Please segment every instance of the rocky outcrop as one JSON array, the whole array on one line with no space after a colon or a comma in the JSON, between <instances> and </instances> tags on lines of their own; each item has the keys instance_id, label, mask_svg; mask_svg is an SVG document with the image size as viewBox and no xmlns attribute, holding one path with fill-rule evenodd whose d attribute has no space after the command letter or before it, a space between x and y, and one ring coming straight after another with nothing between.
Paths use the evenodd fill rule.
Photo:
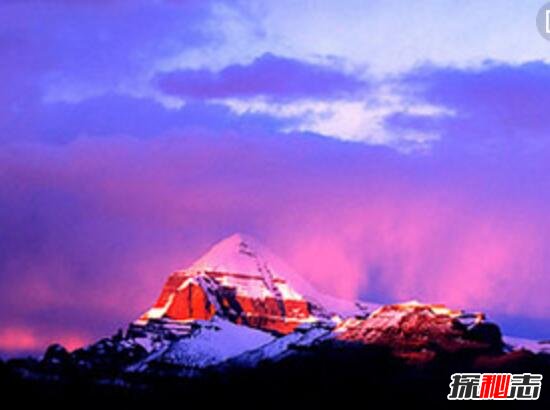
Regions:
<instances>
[{"instance_id":1,"label":"rocky outcrop","mask_svg":"<svg viewBox=\"0 0 550 410\"><path fill-rule=\"evenodd\" d=\"M407 303L383 306L366 318L362 319L351 318L344 321L335 329L336 340L388 347L398 356L414 361L425 361L433 359L436 354L441 352L450 353L469 351L492 352L501 351L503 345L501 336L497 326L483 322L481 316L472 324L467 324L460 320L465 316L459 311L452 311L440 305L431 305L411 302Z\"/></svg>"}]
</instances>

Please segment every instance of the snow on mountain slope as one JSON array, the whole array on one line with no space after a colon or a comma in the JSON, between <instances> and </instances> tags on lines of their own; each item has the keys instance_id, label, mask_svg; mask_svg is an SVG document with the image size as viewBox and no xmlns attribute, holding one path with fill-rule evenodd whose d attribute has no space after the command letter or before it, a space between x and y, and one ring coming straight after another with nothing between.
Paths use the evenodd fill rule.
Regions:
<instances>
[{"instance_id":1,"label":"snow on mountain slope","mask_svg":"<svg viewBox=\"0 0 550 410\"><path fill-rule=\"evenodd\" d=\"M275 339L261 347L244 353L230 360L229 364L243 366L254 366L264 360L277 361L295 353L297 348L310 347L315 344L328 339L332 337L332 329L335 328L328 323L319 322L314 324L301 326L291 333Z\"/></svg>"},{"instance_id":2,"label":"snow on mountain slope","mask_svg":"<svg viewBox=\"0 0 550 410\"><path fill-rule=\"evenodd\" d=\"M534 353L543 353L550 354L550 341L540 341L529 339L507 336L503 337L504 342L513 350L519 350L523 349L528 350Z\"/></svg>"},{"instance_id":3,"label":"snow on mountain slope","mask_svg":"<svg viewBox=\"0 0 550 410\"><path fill-rule=\"evenodd\" d=\"M144 360L129 367L127 371L136 372L141 372L160 365L180 367L186 370L193 369L199 369L218 364L230 358L258 348L274 340L274 336L266 332L244 326L240 326L223 319L216 317L209 321L196 321L193 331L161 346Z\"/></svg>"}]
</instances>

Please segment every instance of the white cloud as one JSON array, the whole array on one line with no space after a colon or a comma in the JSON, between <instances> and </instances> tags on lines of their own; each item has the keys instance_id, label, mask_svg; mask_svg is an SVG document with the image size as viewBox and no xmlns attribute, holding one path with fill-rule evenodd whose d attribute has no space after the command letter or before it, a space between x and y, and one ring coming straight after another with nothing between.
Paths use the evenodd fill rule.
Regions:
<instances>
[{"instance_id":1,"label":"white cloud","mask_svg":"<svg viewBox=\"0 0 550 410\"><path fill-rule=\"evenodd\" d=\"M386 127L385 120L390 116L397 113L434 117L454 115L454 113L445 108L418 102L411 102L406 100L385 87L382 87L363 99L347 100L303 100L278 102L260 98L248 99L225 99L216 102L225 104L238 114L255 113L265 114L278 118L294 120L282 131L289 132L297 131L304 132L310 132L341 140L371 144L390 146L403 151L428 149L431 142L440 138L436 133L417 131L401 131L397 132Z\"/></svg>"},{"instance_id":2,"label":"white cloud","mask_svg":"<svg viewBox=\"0 0 550 410\"><path fill-rule=\"evenodd\" d=\"M338 2L326 0L279 0L271 2L255 2L245 1L215 7L212 19L205 24L204 30L219 40L214 47L186 50L159 64L160 69L189 68L201 68L220 69L229 64L250 62L259 55L268 52L286 57L314 62L339 61L343 67L352 70L368 67L370 73L379 77L405 72L421 64L428 63L461 67L476 67L488 59L514 64L535 60L550 60L548 56L548 43L538 35L535 23L536 14L542 3L536 0L490 0L484 1L428 0L413 3L400 0L343 0Z\"/></svg>"},{"instance_id":3,"label":"white cloud","mask_svg":"<svg viewBox=\"0 0 550 410\"><path fill-rule=\"evenodd\" d=\"M542 2L535 0L516 1L510 0L465 1L447 0L436 0L416 2L393 0L382 0L304 1L280 0L258 7L257 14L261 18L266 35L265 42L278 49L281 54L301 58L311 58L317 55L327 55L336 56L359 65L367 65L374 74L383 75L406 71L419 64L430 62L435 64L468 67L479 65L485 60L490 59L511 63L519 63L540 59L548 59L548 43L540 37L536 30L535 19Z\"/></svg>"}]
</instances>

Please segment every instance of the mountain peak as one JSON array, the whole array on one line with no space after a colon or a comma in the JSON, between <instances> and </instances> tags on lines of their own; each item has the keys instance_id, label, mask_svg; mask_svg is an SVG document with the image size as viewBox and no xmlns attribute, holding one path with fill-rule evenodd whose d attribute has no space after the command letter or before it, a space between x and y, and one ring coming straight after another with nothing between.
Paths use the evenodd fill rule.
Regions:
<instances>
[{"instance_id":1,"label":"mountain peak","mask_svg":"<svg viewBox=\"0 0 550 410\"><path fill-rule=\"evenodd\" d=\"M218 250L224 250L228 251L232 249L234 250L244 244L247 246L253 246L258 245L258 241L253 237L251 235L240 232L236 232L221 240L212 246L211 250L217 249Z\"/></svg>"},{"instance_id":2,"label":"mountain peak","mask_svg":"<svg viewBox=\"0 0 550 410\"><path fill-rule=\"evenodd\" d=\"M275 277L279 278L287 272L290 273L290 269L278 258L251 236L241 233L235 233L213 245L208 251L191 265L184 270L184 272L208 272L231 273L247 274L253 276L262 276L269 280L269 277Z\"/></svg>"},{"instance_id":3,"label":"mountain peak","mask_svg":"<svg viewBox=\"0 0 550 410\"><path fill-rule=\"evenodd\" d=\"M301 324L314 320L308 301L284 278L291 273L283 262L248 235L234 234L216 244L188 268L176 272L169 277L155 305L140 318L140 322L147 322L152 319L167 319L179 321L207 320L217 315L236 323L280 333L288 333Z\"/></svg>"}]
</instances>

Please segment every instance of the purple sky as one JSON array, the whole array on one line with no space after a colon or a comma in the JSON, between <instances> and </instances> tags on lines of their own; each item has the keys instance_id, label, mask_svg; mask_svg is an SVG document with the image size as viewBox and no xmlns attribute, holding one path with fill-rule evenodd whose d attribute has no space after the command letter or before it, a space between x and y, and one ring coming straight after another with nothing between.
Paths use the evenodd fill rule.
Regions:
<instances>
[{"instance_id":1,"label":"purple sky","mask_svg":"<svg viewBox=\"0 0 550 410\"><path fill-rule=\"evenodd\" d=\"M414 49L406 39L383 37L400 2L370 2L355 13L352 1L336 13L322 1L315 10L288 9L266 2L263 8L246 2L160 1L16 1L0 4L0 170L0 352L38 351L56 339L73 348L125 326L153 302L167 274L192 262L213 243L237 231L253 234L320 288L339 296L386 302L414 299L487 312L511 335L549 338L550 244L550 126L544 112L550 104L550 64L545 59L548 47L536 32L518 35L522 27L478 27L479 38L460 48L463 36L444 33L429 16L444 13L436 1L412 13L420 31L408 33L428 39L424 49ZM493 33L529 43L519 55L493 44ZM465 25L484 19L482 8L475 14L457 12ZM516 11L519 22L532 11L527 4ZM355 54L348 49L356 38ZM376 48L386 40L387 50Z\"/></svg>"}]
</instances>

